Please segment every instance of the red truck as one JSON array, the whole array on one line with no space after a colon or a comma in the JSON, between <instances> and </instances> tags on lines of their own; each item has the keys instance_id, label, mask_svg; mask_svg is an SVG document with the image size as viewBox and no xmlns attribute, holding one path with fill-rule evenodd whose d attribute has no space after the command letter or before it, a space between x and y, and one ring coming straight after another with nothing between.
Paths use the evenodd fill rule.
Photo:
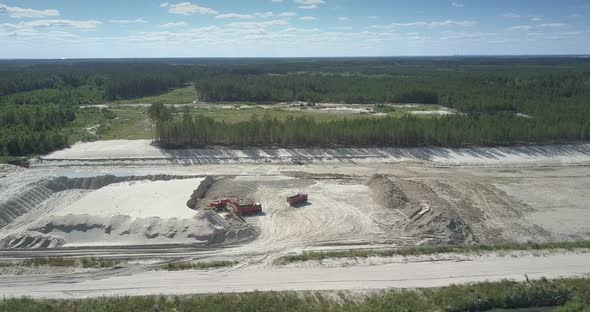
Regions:
<instances>
[{"instance_id":1,"label":"red truck","mask_svg":"<svg viewBox=\"0 0 590 312\"><path fill-rule=\"evenodd\" d=\"M287 201L291 206L307 202L308 200L308 195L304 193L300 193L295 195L287 197Z\"/></svg>"},{"instance_id":2,"label":"red truck","mask_svg":"<svg viewBox=\"0 0 590 312\"><path fill-rule=\"evenodd\" d=\"M260 203L256 202L241 202L237 200L227 199L222 199L222 200L211 202L210 205L213 208L218 209L222 209L229 205L232 207L234 212L242 215L249 214L253 214L262 212L262 207Z\"/></svg>"}]
</instances>

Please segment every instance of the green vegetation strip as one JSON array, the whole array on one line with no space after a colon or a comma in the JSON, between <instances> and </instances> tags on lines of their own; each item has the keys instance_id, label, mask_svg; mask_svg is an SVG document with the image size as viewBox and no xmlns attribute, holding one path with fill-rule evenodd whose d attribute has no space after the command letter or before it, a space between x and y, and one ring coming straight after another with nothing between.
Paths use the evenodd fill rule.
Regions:
<instances>
[{"instance_id":1,"label":"green vegetation strip","mask_svg":"<svg viewBox=\"0 0 590 312\"><path fill-rule=\"evenodd\" d=\"M123 104L133 104L137 103L144 104L144 103L151 104L188 104L192 102L197 99L197 94L196 90L192 84L190 86L173 90L163 94L148 97L144 97L137 99L118 101L118 103Z\"/></svg>"},{"instance_id":2,"label":"green vegetation strip","mask_svg":"<svg viewBox=\"0 0 590 312\"><path fill-rule=\"evenodd\" d=\"M116 260L92 258L32 258L23 261L13 262L0 262L0 267L36 267L40 266L61 267L71 267L94 268L108 268L113 267L120 263L120 261Z\"/></svg>"},{"instance_id":3,"label":"green vegetation strip","mask_svg":"<svg viewBox=\"0 0 590 312\"><path fill-rule=\"evenodd\" d=\"M170 263L165 266L164 269L170 271L194 270L201 270L219 268L226 267L230 267L235 265L239 262L231 261L214 261L210 262L184 262Z\"/></svg>"},{"instance_id":4,"label":"green vegetation strip","mask_svg":"<svg viewBox=\"0 0 590 312\"><path fill-rule=\"evenodd\" d=\"M473 253L503 251L529 251L562 249L571 251L577 249L585 249L590 248L590 241L580 241L576 242L535 243L519 244L483 245L450 245L418 246L406 247L395 249L380 250L368 249L351 250L329 251L306 251L301 254L284 256L276 260L276 264L285 264L293 262L314 260L319 261L331 258L359 258L374 257L407 256L428 255L446 253Z\"/></svg>"},{"instance_id":5,"label":"green vegetation strip","mask_svg":"<svg viewBox=\"0 0 590 312\"><path fill-rule=\"evenodd\" d=\"M223 294L180 296L119 297L73 300L35 300L27 298L0 300L0 311L185 311L341 311L345 312L352 311L482 311L497 309L506 309L560 306L556 311L561 312L571 312L590 311L590 279L565 279L552 281L544 280L521 283L507 281L456 286L440 288L397 291L393 290L378 293L359 299L358 295L351 296L344 292L335 293L337 297L315 292L256 292L240 294Z\"/></svg>"}]
</instances>

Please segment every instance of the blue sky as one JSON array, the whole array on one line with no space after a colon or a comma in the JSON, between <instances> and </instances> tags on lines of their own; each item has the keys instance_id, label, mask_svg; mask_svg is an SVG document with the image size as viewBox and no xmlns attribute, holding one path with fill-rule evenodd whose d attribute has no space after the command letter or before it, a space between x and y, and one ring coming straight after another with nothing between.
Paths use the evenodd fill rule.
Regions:
<instances>
[{"instance_id":1,"label":"blue sky","mask_svg":"<svg viewBox=\"0 0 590 312\"><path fill-rule=\"evenodd\" d=\"M167 57L260 57L460 55L571 54L590 54L590 0L416 0L410 1L388 0L207 0L178 1L124 0L26 0L17 1L0 0L0 58Z\"/></svg>"}]
</instances>

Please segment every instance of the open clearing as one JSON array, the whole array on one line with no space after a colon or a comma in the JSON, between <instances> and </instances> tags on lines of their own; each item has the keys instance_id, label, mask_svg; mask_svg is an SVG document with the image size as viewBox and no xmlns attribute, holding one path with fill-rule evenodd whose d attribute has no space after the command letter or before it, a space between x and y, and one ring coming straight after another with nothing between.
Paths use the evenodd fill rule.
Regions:
<instances>
[{"instance_id":1,"label":"open clearing","mask_svg":"<svg viewBox=\"0 0 590 312\"><path fill-rule=\"evenodd\" d=\"M30 170L1 166L0 182L0 261L36 257L93 257L129 260L116 268L65 273L57 268L18 276L4 275L0 284L0 293L6 296L61 297L87 297L106 295L178 294L208 292L237 292L255 290L371 289L397 287L425 287L507 278L576 276L590 273L587 252L559 252L537 255L512 253L462 256L330 261L284 265L276 263L281 257L307 250L330 250L449 244L459 245L590 240L589 212L590 193L585 191L590 185L590 145L536 146L505 148L475 148L267 149L238 150L219 148L162 151L145 140L132 141L104 141L80 144L33 161ZM240 218L232 213L205 211L210 201L226 197L248 198L262 203L264 213ZM236 266L202 271L175 272L154 271L169 263L186 261L237 261ZM297 207L290 207L285 198L295 192L309 193L309 203ZM187 207L187 201L196 193L200 194L195 211Z\"/></svg>"},{"instance_id":2,"label":"open clearing","mask_svg":"<svg viewBox=\"0 0 590 312\"><path fill-rule=\"evenodd\" d=\"M174 96L170 98L138 100L133 103L128 102L81 106L88 108L108 108L117 117L108 121L95 111L83 110L78 114L79 119L76 130L71 134L74 140L82 139L87 140L99 138L104 140L125 139L135 140L152 138L154 130L152 123L147 114L147 110L150 105L145 103L165 103L176 108L178 113L187 108L191 114L204 116L229 123L233 123L249 121L254 117L259 118L266 116L280 120L297 117L308 117L320 122L347 119L364 118L400 117L411 114L421 118L428 118L432 116L457 114L454 110L438 105L410 104L384 104L380 105L358 104L319 103L314 106L308 106L304 103L283 103L263 105L259 105L240 103L214 104L205 103L195 104L168 104L172 103L191 103L192 101L179 101L186 98ZM178 92L183 93L190 92L181 88ZM96 130L101 129L101 133L97 137ZM89 134L87 139L84 134Z\"/></svg>"}]
</instances>

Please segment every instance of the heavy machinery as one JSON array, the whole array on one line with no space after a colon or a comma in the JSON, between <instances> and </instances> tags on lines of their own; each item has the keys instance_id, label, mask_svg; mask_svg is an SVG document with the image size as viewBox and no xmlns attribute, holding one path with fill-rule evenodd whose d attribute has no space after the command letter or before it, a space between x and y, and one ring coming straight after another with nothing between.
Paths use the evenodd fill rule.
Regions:
<instances>
[{"instance_id":1,"label":"heavy machinery","mask_svg":"<svg viewBox=\"0 0 590 312\"><path fill-rule=\"evenodd\" d=\"M308 195L304 193L300 193L295 195L287 197L287 202L292 206L307 202L308 200Z\"/></svg>"},{"instance_id":2,"label":"heavy machinery","mask_svg":"<svg viewBox=\"0 0 590 312\"><path fill-rule=\"evenodd\" d=\"M247 201L245 202L237 200L231 199L224 199L216 201L210 203L211 208L218 210L224 209L228 207L228 206L232 208L233 212L242 215L249 214L253 214L262 212L262 207L259 202Z\"/></svg>"}]
</instances>

